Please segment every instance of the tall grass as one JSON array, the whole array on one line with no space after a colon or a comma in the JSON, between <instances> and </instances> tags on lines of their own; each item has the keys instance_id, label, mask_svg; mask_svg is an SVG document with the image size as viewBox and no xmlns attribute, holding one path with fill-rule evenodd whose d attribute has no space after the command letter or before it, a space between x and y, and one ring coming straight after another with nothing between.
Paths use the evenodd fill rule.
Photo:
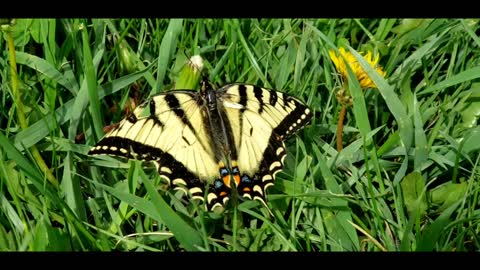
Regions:
<instances>
[{"instance_id":1,"label":"tall grass","mask_svg":"<svg viewBox=\"0 0 480 270\"><path fill-rule=\"evenodd\" d=\"M0 65L1 86L0 117L0 250L41 251L138 250L157 251L472 251L480 248L479 176L480 56L479 21L469 19L84 19L31 19L3 20ZM203 57L209 79L218 86L231 82L245 82L284 91L305 101L316 112L312 123L286 143L288 155L273 187L268 190L268 203L274 218L257 201L246 201L230 207L222 214L204 211L203 207L170 189L149 164L106 157L90 157L86 153L103 135L109 125L117 123L137 104L157 93L174 88L181 70L196 53ZM377 87L363 90L352 72L346 79L339 76L327 52L343 46L355 56ZM341 105L335 96L346 80L354 103L347 109L343 128L342 151L336 151L336 132ZM378 54L386 77L379 76L360 55L368 51ZM14 42L14 51L8 47L8 39Z\"/></svg>"}]
</instances>

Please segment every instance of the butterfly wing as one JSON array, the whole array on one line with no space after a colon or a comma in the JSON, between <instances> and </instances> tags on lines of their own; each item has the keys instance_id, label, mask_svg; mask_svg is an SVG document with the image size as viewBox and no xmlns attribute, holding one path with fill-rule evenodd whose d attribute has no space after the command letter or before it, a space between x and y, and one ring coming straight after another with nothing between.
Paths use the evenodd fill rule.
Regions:
<instances>
[{"instance_id":1,"label":"butterfly wing","mask_svg":"<svg viewBox=\"0 0 480 270\"><path fill-rule=\"evenodd\" d=\"M205 121L205 110L201 99L197 92L185 91L171 91L154 96L147 102L141 105L128 117L120 122L119 126L110 132L94 147L88 153L92 155L105 154L147 161L152 161L156 164L159 174L169 181L169 183L191 194L193 198L203 200L205 183L212 183L219 175L218 165L214 157L209 130L206 126L208 121Z\"/></svg>"},{"instance_id":2,"label":"butterfly wing","mask_svg":"<svg viewBox=\"0 0 480 270\"><path fill-rule=\"evenodd\" d=\"M237 188L240 195L247 198L260 200L265 204L265 193L267 188L273 184L276 174L282 169L286 155L284 141L306 125L312 119L312 114L309 108L300 100L281 92L246 84L229 84L218 90L222 94L223 105L230 123L238 156L237 162L240 173L240 182Z\"/></svg>"}]
</instances>

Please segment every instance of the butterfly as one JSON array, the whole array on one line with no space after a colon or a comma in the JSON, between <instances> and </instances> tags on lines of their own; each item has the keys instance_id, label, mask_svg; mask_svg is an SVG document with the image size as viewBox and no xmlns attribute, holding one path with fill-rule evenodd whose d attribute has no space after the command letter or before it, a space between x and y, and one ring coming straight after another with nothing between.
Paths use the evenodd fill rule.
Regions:
<instances>
[{"instance_id":1,"label":"butterfly","mask_svg":"<svg viewBox=\"0 0 480 270\"><path fill-rule=\"evenodd\" d=\"M192 198L204 201L208 210L224 207L231 195L234 188L241 197L260 201L266 205L266 189L274 184L275 176L283 167L286 155L285 140L307 125L312 117L312 111L301 100L282 92L243 83L234 83L225 85L215 90L210 83L203 80L200 91L182 90L172 90L154 96L138 107L115 128L107 133L89 152L90 156L103 154L153 162L160 176L164 178L175 188L190 194Z\"/></svg>"}]
</instances>

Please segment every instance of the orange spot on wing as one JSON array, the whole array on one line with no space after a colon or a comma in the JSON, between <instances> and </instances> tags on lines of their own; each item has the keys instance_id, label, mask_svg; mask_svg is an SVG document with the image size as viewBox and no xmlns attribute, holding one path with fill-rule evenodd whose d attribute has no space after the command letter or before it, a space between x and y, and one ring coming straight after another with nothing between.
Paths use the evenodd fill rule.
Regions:
<instances>
[{"instance_id":1,"label":"orange spot on wing","mask_svg":"<svg viewBox=\"0 0 480 270\"><path fill-rule=\"evenodd\" d=\"M223 191L221 192L220 192L219 196L220 194L220 197L226 196L228 194L224 191Z\"/></svg>"},{"instance_id":2,"label":"orange spot on wing","mask_svg":"<svg viewBox=\"0 0 480 270\"><path fill-rule=\"evenodd\" d=\"M230 175L227 175L223 177L223 181L226 186L229 187L230 187Z\"/></svg>"},{"instance_id":3,"label":"orange spot on wing","mask_svg":"<svg viewBox=\"0 0 480 270\"><path fill-rule=\"evenodd\" d=\"M246 187L242 190L245 192L250 192L251 191L250 188Z\"/></svg>"},{"instance_id":4,"label":"orange spot on wing","mask_svg":"<svg viewBox=\"0 0 480 270\"><path fill-rule=\"evenodd\" d=\"M238 174L234 175L234 179L237 187L240 183L240 176L241 175Z\"/></svg>"}]
</instances>

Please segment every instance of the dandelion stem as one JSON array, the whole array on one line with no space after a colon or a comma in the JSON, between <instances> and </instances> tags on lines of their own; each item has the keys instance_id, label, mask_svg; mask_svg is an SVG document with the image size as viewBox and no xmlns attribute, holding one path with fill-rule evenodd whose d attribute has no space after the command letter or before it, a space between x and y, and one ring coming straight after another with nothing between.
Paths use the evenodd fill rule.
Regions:
<instances>
[{"instance_id":1,"label":"dandelion stem","mask_svg":"<svg viewBox=\"0 0 480 270\"><path fill-rule=\"evenodd\" d=\"M16 56L13 37L9 28L4 33L6 33L7 41L9 52L9 60L10 64L11 76L12 91L14 102L16 106L18 120L20 125L21 129L26 129L28 126L24 112L18 85L18 76L16 62ZM29 147L32 155L36 161L37 165L40 167L41 171L45 173L46 178L56 187L58 187L58 181L49 169L39 152L35 145Z\"/></svg>"},{"instance_id":2,"label":"dandelion stem","mask_svg":"<svg viewBox=\"0 0 480 270\"><path fill-rule=\"evenodd\" d=\"M343 125L346 112L346 105L343 104L339 115L337 127L337 151L340 152L343 148L343 142L342 144L343 138Z\"/></svg>"}]
</instances>

